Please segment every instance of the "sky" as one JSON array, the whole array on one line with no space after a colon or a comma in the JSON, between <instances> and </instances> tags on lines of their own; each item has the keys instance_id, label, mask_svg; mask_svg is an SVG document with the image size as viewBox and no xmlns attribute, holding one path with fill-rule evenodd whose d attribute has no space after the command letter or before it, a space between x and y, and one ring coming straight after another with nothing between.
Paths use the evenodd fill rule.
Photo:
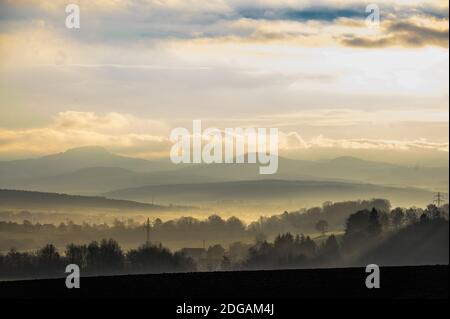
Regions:
<instances>
[{"instance_id":1,"label":"sky","mask_svg":"<svg viewBox=\"0 0 450 319\"><path fill-rule=\"evenodd\" d=\"M35 157L85 145L100 145L122 154L150 158L166 156L170 150L169 134L174 127L192 128L192 119L201 119L205 127L277 127L280 132L280 152L295 157L329 157L350 154L383 159L383 154L414 155L419 163L420 157L448 159L449 83L448 0L368 1L317 0L313 1L275 0L252 1L246 0L70 0L0 0L0 159ZM80 6L80 29L67 29L65 8L70 2ZM380 8L380 24L376 26L366 24L366 5L374 3Z\"/></svg>"}]
</instances>

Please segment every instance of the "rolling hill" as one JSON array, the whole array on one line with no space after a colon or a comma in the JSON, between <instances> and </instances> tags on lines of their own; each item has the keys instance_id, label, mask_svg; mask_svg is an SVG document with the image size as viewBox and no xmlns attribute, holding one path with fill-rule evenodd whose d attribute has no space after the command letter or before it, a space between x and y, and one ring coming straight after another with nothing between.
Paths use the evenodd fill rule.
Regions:
<instances>
[{"instance_id":1,"label":"rolling hill","mask_svg":"<svg viewBox=\"0 0 450 319\"><path fill-rule=\"evenodd\" d=\"M275 180L260 180L256 181L242 181L211 183L185 184L150 186L124 189L106 193L105 196L111 198L132 200L148 202L153 198L157 198L159 203L180 203L193 204L203 203L207 204L220 203L283 203L316 204L321 203L325 200L337 201L373 198L387 198L397 205L426 205L433 197L432 193L423 189L380 186L370 184L324 181L297 181Z\"/></svg>"},{"instance_id":2,"label":"rolling hill","mask_svg":"<svg viewBox=\"0 0 450 319\"><path fill-rule=\"evenodd\" d=\"M66 151L66 152L34 159L0 162L0 187L10 189L30 190L48 192L61 192L80 195L96 195L121 189L161 185L206 183L273 179L291 181L305 180L314 181L323 181L352 182L405 187L410 186L448 192L448 167L413 167L363 160L352 157L340 157L335 159L314 162L279 158L278 172L273 175L259 175L260 164L191 164L175 165L169 162L158 162L119 156L99 147L84 147Z\"/></svg>"},{"instance_id":3,"label":"rolling hill","mask_svg":"<svg viewBox=\"0 0 450 319\"><path fill-rule=\"evenodd\" d=\"M114 167L131 170L138 172L152 172L164 170L173 169L173 165L167 163L150 161L122 156L114 154L101 147L93 146L89 147L83 147L70 149L62 153L50 155L34 159L26 159L0 162L0 187L9 187L6 183L22 180L29 180L36 178L53 176L70 173L84 168L99 167Z\"/></svg>"},{"instance_id":4,"label":"rolling hill","mask_svg":"<svg viewBox=\"0 0 450 319\"><path fill-rule=\"evenodd\" d=\"M8 183L8 188L49 192L57 192L62 191L69 194L92 195L96 195L110 191L123 188L153 185L195 183L213 182L222 181L221 179L199 175L189 174L189 172L179 171L168 171L147 173L143 172L138 172L118 167L89 167L68 173L59 175L12 181Z\"/></svg>"},{"instance_id":5,"label":"rolling hill","mask_svg":"<svg viewBox=\"0 0 450 319\"><path fill-rule=\"evenodd\" d=\"M89 209L129 210L134 211L148 212L183 209L188 207L168 207L126 200L122 200L110 199L103 197L75 196L65 194L36 192L0 189L0 208L15 209L41 209L45 210L72 209L80 209L84 210Z\"/></svg>"},{"instance_id":6,"label":"rolling hill","mask_svg":"<svg viewBox=\"0 0 450 319\"><path fill-rule=\"evenodd\" d=\"M417 167L401 166L393 164L363 160L352 157L341 157L330 160L318 161L319 162L310 161L294 160L280 157L277 173L270 176L258 174L259 164L214 164L210 165L204 164L184 167L179 171L192 175L201 174L218 179L227 180L244 180L273 178L287 180L319 180L354 181L374 184L398 186L411 186L448 191L448 176L449 172L448 167Z\"/></svg>"}]
</instances>

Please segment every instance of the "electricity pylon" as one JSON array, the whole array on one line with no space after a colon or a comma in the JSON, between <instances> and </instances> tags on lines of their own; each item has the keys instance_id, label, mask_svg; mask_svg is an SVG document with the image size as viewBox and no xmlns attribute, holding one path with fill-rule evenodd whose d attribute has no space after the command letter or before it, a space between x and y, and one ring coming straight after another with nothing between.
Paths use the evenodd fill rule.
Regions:
<instances>
[{"instance_id":1,"label":"electricity pylon","mask_svg":"<svg viewBox=\"0 0 450 319\"><path fill-rule=\"evenodd\" d=\"M440 204L444 202L444 194L443 194L440 192L439 192L433 197L436 198L432 201L437 204L437 207L439 207L442 205Z\"/></svg>"},{"instance_id":2,"label":"electricity pylon","mask_svg":"<svg viewBox=\"0 0 450 319\"><path fill-rule=\"evenodd\" d=\"M146 224L145 229L146 227L146 246L149 246L150 244L150 221L148 217Z\"/></svg>"}]
</instances>

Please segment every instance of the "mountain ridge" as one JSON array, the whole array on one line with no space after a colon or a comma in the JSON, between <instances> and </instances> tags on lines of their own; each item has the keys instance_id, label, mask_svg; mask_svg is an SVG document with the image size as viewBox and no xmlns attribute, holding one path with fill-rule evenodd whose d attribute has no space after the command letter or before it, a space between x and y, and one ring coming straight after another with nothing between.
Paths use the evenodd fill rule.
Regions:
<instances>
[{"instance_id":1,"label":"mountain ridge","mask_svg":"<svg viewBox=\"0 0 450 319\"><path fill-rule=\"evenodd\" d=\"M0 189L0 208L35 209L72 209L70 208L111 209L118 210L127 209L135 211L159 211L183 209L190 207L176 206L169 207L165 206L126 200L114 199L101 196L92 196L70 195L62 193L55 193L19 190L7 189Z\"/></svg>"},{"instance_id":2,"label":"mountain ridge","mask_svg":"<svg viewBox=\"0 0 450 319\"><path fill-rule=\"evenodd\" d=\"M209 183L148 186L124 189L102 194L110 198L133 200L147 202L152 198L156 197L160 203L182 202L186 204L197 203L202 203L206 205L213 203L229 202L262 204L267 203L291 203L300 207L305 206L316 205L323 202L325 198L332 201L340 201L373 198L386 198L397 204L411 205L412 198L415 205L424 206L432 200L434 193L422 189L409 187L392 187L363 183L340 182L334 181L291 181L272 179L260 180L238 181Z\"/></svg>"},{"instance_id":3,"label":"mountain ridge","mask_svg":"<svg viewBox=\"0 0 450 319\"><path fill-rule=\"evenodd\" d=\"M0 162L0 180L10 181L33 178L54 176L66 173L70 173L83 168L94 167L118 167L136 171L149 172L168 170L173 167L167 163L122 156L112 153L101 147L92 146L70 149L64 152L53 154L31 159L24 159Z\"/></svg>"},{"instance_id":4,"label":"mountain ridge","mask_svg":"<svg viewBox=\"0 0 450 319\"><path fill-rule=\"evenodd\" d=\"M33 159L0 162L0 187L52 192L60 191L72 194L95 195L127 188L171 184L185 184L272 179L354 182L359 182L387 186L412 186L440 191L448 191L448 167L411 167L381 162L369 161L350 156L342 156L330 160L314 161L297 160L279 157L278 173L269 176L259 174L260 163L230 164L182 164L178 165L168 162L160 162L123 156L112 153L104 148L95 146L88 146L68 150L64 152Z\"/></svg>"}]
</instances>

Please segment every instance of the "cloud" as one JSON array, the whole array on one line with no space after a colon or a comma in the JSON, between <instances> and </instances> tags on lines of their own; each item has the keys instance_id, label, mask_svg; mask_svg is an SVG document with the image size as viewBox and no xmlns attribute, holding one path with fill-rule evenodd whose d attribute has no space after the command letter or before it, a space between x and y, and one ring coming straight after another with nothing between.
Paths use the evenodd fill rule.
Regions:
<instances>
[{"instance_id":1,"label":"cloud","mask_svg":"<svg viewBox=\"0 0 450 319\"><path fill-rule=\"evenodd\" d=\"M437 46L448 47L449 37L449 32L448 28L443 30L435 29L429 27L425 27L406 22L401 22L389 25L389 32L391 32L403 39L404 42L412 46L422 46L426 44L437 45Z\"/></svg>"},{"instance_id":2,"label":"cloud","mask_svg":"<svg viewBox=\"0 0 450 319\"><path fill-rule=\"evenodd\" d=\"M388 39L371 40L358 36L358 32L367 28L363 26L357 27L357 23L363 22L368 14L364 11L369 1L331 1L327 0L317 1L250 1L238 0L234 1L216 0L148 0L141 1L107 0L76 0L82 10L82 27L76 32L66 29L63 24L65 0L40 1L28 0L20 1L7 1L0 3L0 29L7 31L25 29L31 27L38 21L50 30L57 31L61 36L82 42L93 43L116 44L144 42L151 45L167 40L210 39L225 39L266 42L270 41L287 42L298 45L328 45L342 38L348 30L341 29L340 21L346 20L349 28L352 21L355 30L354 38L344 39L341 44L368 47L387 46L394 42ZM383 21L391 21L402 22L417 16L431 20L444 20L448 22L448 5L440 1L378 1L381 8ZM313 33L303 32L293 32L289 30L264 31L248 28L235 28L241 20L247 20L264 23L269 27L281 23L298 23L300 27L308 23L315 24L319 30ZM334 27L332 36L324 38L323 33L330 25ZM414 39L395 42L398 44L414 42ZM315 40L306 39L306 36L314 36ZM416 29L409 32L420 33ZM434 45L432 41L428 44Z\"/></svg>"},{"instance_id":3,"label":"cloud","mask_svg":"<svg viewBox=\"0 0 450 319\"><path fill-rule=\"evenodd\" d=\"M133 152L144 153L148 156L165 156L168 145L168 126L163 122L137 118L131 115L115 113L98 114L91 112L82 112L68 111L59 113L48 125L40 127L24 129L0 129L0 155L17 154L41 155L64 150L69 148L90 145L97 145L106 147L118 151L133 149Z\"/></svg>"},{"instance_id":4,"label":"cloud","mask_svg":"<svg viewBox=\"0 0 450 319\"><path fill-rule=\"evenodd\" d=\"M100 115L93 112L64 111L66 112L60 112L54 119L50 127L60 131L77 130L81 130L115 134L144 132L152 134L165 134L169 130L168 125L160 121L145 119L141 119L131 115L112 112Z\"/></svg>"},{"instance_id":5,"label":"cloud","mask_svg":"<svg viewBox=\"0 0 450 319\"><path fill-rule=\"evenodd\" d=\"M37 128L18 130L10 130L0 129L0 155L9 157L16 156L36 156L59 152L70 148L91 145L97 145L106 147L120 152L129 149L144 151L149 156L156 157L166 155L166 141L160 137L146 134L120 134L120 135L101 133L90 130L66 130L62 131L51 127L44 127L42 128Z\"/></svg>"},{"instance_id":6,"label":"cloud","mask_svg":"<svg viewBox=\"0 0 450 319\"><path fill-rule=\"evenodd\" d=\"M371 36L346 36L341 39L341 43L346 46L368 48L381 48L390 46L421 47L429 45L448 48L449 44L449 32L448 28L444 29L437 29L430 27L418 25L410 22L399 22L395 23L388 23L388 25L381 36L377 37Z\"/></svg>"},{"instance_id":7,"label":"cloud","mask_svg":"<svg viewBox=\"0 0 450 319\"><path fill-rule=\"evenodd\" d=\"M66 0L0 0L0 101L1 153L32 152L39 154L87 144L98 144L150 156L165 151L168 123L189 121L193 118L213 119L223 128L228 117L231 128L243 122L254 127L263 116L266 125L302 133L302 141L293 133L286 140L286 145L314 145L313 139L323 134L343 147L364 147L377 136L381 141L405 139L416 142L422 137L440 141L448 139L446 131L435 125L418 124L418 119L437 123L436 117L448 117L448 1L392 0L377 1L382 9L381 29L369 29L364 22L366 1L336 0L134 0L73 0L82 6L81 30L67 30L64 25ZM369 110L401 110L400 114L361 113ZM325 112L322 116L317 110L348 109L345 113ZM397 125L402 120L415 122L413 126ZM363 141L349 137L370 138ZM317 139L326 145L327 138Z\"/></svg>"},{"instance_id":8,"label":"cloud","mask_svg":"<svg viewBox=\"0 0 450 319\"><path fill-rule=\"evenodd\" d=\"M309 21L313 20L318 21L334 21L340 18L348 18L365 19L365 7L360 5L358 6L354 6L342 8L337 7L322 7L318 6L314 7L308 7L300 9L285 8L281 9L275 8L276 9L268 8L243 8L238 10L240 17L246 18L258 20L258 19L269 20L280 20L303 21Z\"/></svg>"},{"instance_id":9,"label":"cloud","mask_svg":"<svg viewBox=\"0 0 450 319\"><path fill-rule=\"evenodd\" d=\"M130 115L117 113L97 114L90 112L77 112L69 111L58 114L51 123L45 126L25 129L0 129L0 156L5 157L41 155L63 151L70 148L89 145L95 145L102 146L119 153L127 155L151 158L168 156L172 144L169 140L169 131L166 124L154 120L140 119ZM380 150L404 150L417 149L449 152L448 142L433 142L426 139L408 140L390 140L363 138L328 138L321 135L307 139L304 138L296 131L286 132L280 131L279 146L281 152L289 151L306 150L317 148L343 149Z\"/></svg>"},{"instance_id":10,"label":"cloud","mask_svg":"<svg viewBox=\"0 0 450 319\"><path fill-rule=\"evenodd\" d=\"M339 139L327 138L321 135L318 136L309 140L305 140L297 132L291 132L286 134L282 134L280 138L280 151L289 151L310 149L314 148L345 149L378 150L398 150L400 151L416 149L431 150L443 152L449 152L449 143L441 142L432 142L425 139L411 140L404 141L400 140L393 140L371 139L362 138L346 139Z\"/></svg>"}]
</instances>

